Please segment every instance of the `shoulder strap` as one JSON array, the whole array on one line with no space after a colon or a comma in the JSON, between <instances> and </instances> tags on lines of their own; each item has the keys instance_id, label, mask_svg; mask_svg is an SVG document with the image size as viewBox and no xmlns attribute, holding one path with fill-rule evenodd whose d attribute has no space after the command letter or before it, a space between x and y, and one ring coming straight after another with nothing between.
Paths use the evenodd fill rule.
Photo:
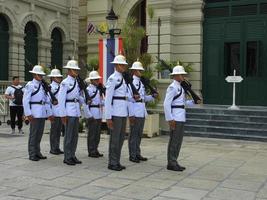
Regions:
<instances>
[{"instance_id":1,"label":"shoulder strap","mask_svg":"<svg viewBox=\"0 0 267 200\"><path fill-rule=\"evenodd\" d=\"M175 97L174 95L173 101L180 97L182 93L182 87L180 91Z\"/></svg>"},{"instance_id":2,"label":"shoulder strap","mask_svg":"<svg viewBox=\"0 0 267 200\"><path fill-rule=\"evenodd\" d=\"M11 86L12 88L16 90L17 88L13 86Z\"/></svg>"},{"instance_id":3,"label":"shoulder strap","mask_svg":"<svg viewBox=\"0 0 267 200\"><path fill-rule=\"evenodd\" d=\"M37 90L30 95L32 96L36 95L39 91L41 86L41 84L39 84L39 86Z\"/></svg>"},{"instance_id":4,"label":"shoulder strap","mask_svg":"<svg viewBox=\"0 0 267 200\"><path fill-rule=\"evenodd\" d=\"M24 87L18 88L17 88L13 86L10 86L16 90L20 90Z\"/></svg>"},{"instance_id":5,"label":"shoulder strap","mask_svg":"<svg viewBox=\"0 0 267 200\"><path fill-rule=\"evenodd\" d=\"M69 93L73 91L76 85L76 79L73 86L73 87L66 92Z\"/></svg>"},{"instance_id":6,"label":"shoulder strap","mask_svg":"<svg viewBox=\"0 0 267 200\"><path fill-rule=\"evenodd\" d=\"M60 89L60 85L54 93L55 96L59 91Z\"/></svg>"},{"instance_id":7,"label":"shoulder strap","mask_svg":"<svg viewBox=\"0 0 267 200\"><path fill-rule=\"evenodd\" d=\"M115 86L115 90L117 90L120 86L121 88L121 86L123 82L123 78L122 78L120 83L119 84Z\"/></svg>"},{"instance_id":8,"label":"shoulder strap","mask_svg":"<svg viewBox=\"0 0 267 200\"><path fill-rule=\"evenodd\" d=\"M137 89L138 93L141 87L141 81L139 81L139 84Z\"/></svg>"},{"instance_id":9,"label":"shoulder strap","mask_svg":"<svg viewBox=\"0 0 267 200\"><path fill-rule=\"evenodd\" d=\"M96 90L92 96L89 97L92 99L94 99L96 97L98 90L97 88Z\"/></svg>"}]
</instances>

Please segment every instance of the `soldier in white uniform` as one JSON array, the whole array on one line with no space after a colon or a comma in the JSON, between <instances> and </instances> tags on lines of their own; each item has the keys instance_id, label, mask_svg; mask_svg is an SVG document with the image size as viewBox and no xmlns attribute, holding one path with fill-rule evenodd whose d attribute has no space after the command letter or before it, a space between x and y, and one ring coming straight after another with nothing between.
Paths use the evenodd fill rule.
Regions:
<instances>
[{"instance_id":1,"label":"soldier in white uniform","mask_svg":"<svg viewBox=\"0 0 267 200\"><path fill-rule=\"evenodd\" d=\"M103 157L103 154L99 153L98 148L98 147L100 140L101 129L102 117L102 108L104 104L103 94L101 92L98 86L99 86L99 81L101 77L98 73L97 71L92 71L89 73L89 77L85 80L90 83L87 88L87 90L91 100L91 103L86 107L89 109L89 113L92 115L87 118L87 123L88 133L87 138L88 156L91 157L97 158L99 157Z\"/></svg>"},{"instance_id":2,"label":"soldier in white uniform","mask_svg":"<svg viewBox=\"0 0 267 200\"><path fill-rule=\"evenodd\" d=\"M183 139L184 131L184 125L186 118L185 104L194 104L193 101L189 100L186 101L185 92L180 83L184 80L184 75L187 74L182 66L178 65L173 68L173 72L170 74L174 80L169 86L167 90L164 102L164 107L165 117L166 121L168 121L170 129L170 137L168 147L168 151L167 156L168 162L167 169L175 171L181 171L185 170L185 167L180 166L177 161L181 147Z\"/></svg>"},{"instance_id":3,"label":"soldier in white uniform","mask_svg":"<svg viewBox=\"0 0 267 200\"><path fill-rule=\"evenodd\" d=\"M155 95L155 96L149 95L146 94L145 87L141 81L140 79L141 77L141 72L145 70L144 69L141 62L138 61L134 62L130 70L132 70L133 76L133 84L134 86L137 90L141 98L137 100L133 103L129 101L129 109L130 131L130 135L128 140L129 154L129 160L133 162L138 163L141 161L147 161L147 158L143 157L141 154L140 146L143 133L143 131L145 120L146 115L147 117L147 112L145 102L153 101L156 94L152 94Z\"/></svg>"},{"instance_id":4,"label":"soldier in white uniform","mask_svg":"<svg viewBox=\"0 0 267 200\"><path fill-rule=\"evenodd\" d=\"M41 65L37 65L32 68L34 70L28 71L33 74L33 80L26 84L24 93L23 98L23 102L24 112L26 117L30 122L30 130L28 146L29 155L29 159L33 161L38 161L41 159L46 159L46 156L43 156L40 151L40 144L44 129L45 122L46 116L52 121L52 112L50 107L49 98L45 92L41 82L45 74Z\"/></svg>"},{"instance_id":5,"label":"soldier in white uniform","mask_svg":"<svg viewBox=\"0 0 267 200\"><path fill-rule=\"evenodd\" d=\"M63 154L63 152L64 151L60 150L60 139L62 124L61 119L59 113L59 106L58 104L56 105L51 104L53 116L54 116L54 120L51 122L50 135L50 153L56 155ZM59 69L53 69L49 75L47 76L51 78L52 83L50 84L51 90L51 91L58 100L58 96L60 88L60 84L62 80L62 76Z\"/></svg>"},{"instance_id":6,"label":"soldier in white uniform","mask_svg":"<svg viewBox=\"0 0 267 200\"><path fill-rule=\"evenodd\" d=\"M107 125L110 131L109 154L109 158L108 169L118 171L125 169L125 166L122 166L120 163L121 150L123 145L125 134L126 125L126 121L128 114L128 100L129 94L128 87L123 78L122 73L127 70L127 63L125 57L121 55L117 55L114 59L112 63L115 64L115 70L113 74L108 78L106 85L105 108L105 116L107 123Z\"/></svg>"},{"instance_id":7,"label":"soldier in white uniform","mask_svg":"<svg viewBox=\"0 0 267 200\"><path fill-rule=\"evenodd\" d=\"M75 154L77 148L78 138L79 118L81 115L80 105L85 103L84 102L83 94L80 89L76 78L80 69L76 60L70 60L64 68L68 70L68 76L61 82L58 96L59 108L59 115L61 118L62 122L65 126L64 149L64 164L70 165L81 164L82 162L78 160Z\"/></svg>"}]
</instances>

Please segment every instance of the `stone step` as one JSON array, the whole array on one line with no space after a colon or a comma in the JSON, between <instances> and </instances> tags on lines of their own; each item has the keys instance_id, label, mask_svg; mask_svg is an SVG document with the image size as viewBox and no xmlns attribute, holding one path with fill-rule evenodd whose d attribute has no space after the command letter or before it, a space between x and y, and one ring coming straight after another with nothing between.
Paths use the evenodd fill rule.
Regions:
<instances>
[{"instance_id":1,"label":"stone step","mask_svg":"<svg viewBox=\"0 0 267 200\"><path fill-rule=\"evenodd\" d=\"M212 120L202 119L198 119L189 118L186 122L186 126L189 125L207 126L225 127L237 127L241 128L262 129L266 129L267 131L267 123L249 122L241 121L237 121L219 120Z\"/></svg>"},{"instance_id":2,"label":"stone step","mask_svg":"<svg viewBox=\"0 0 267 200\"><path fill-rule=\"evenodd\" d=\"M247 135L258 136L267 137L267 129L261 129L257 128L257 129L248 128L230 127L226 127L208 126L188 125L186 125L185 127L185 131L203 132L212 133L232 134L235 135L235 134L240 135L249 136Z\"/></svg>"},{"instance_id":3,"label":"stone step","mask_svg":"<svg viewBox=\"0 0 267 200\"><path fill-rule=\"evenodd\" d=\"M190 131L185 131L185 135L187 136L202 137L215 138L232 139L238 139L247 140L256 141L267 142L267 136L258 136L250 135L236 134L224 133L208 132Z\"/></svg>"},{"instance_id":4,"label":"stone step","mask_svg":"<svg viewBox=\"0 0 267 200\"><path fill-rule=\"evenodd\" d=\"M245 122L252 122L263 123L267 123L267 116L259 116L243 115L239 115L219 114L221 115L215 114L197 113L187 113L187 119L197 119L214 120L221 120L228 121Z\"/></svg>"},{"instance_id":5,"label":"stone step","mask_svg":"<svg viewBox=\"0 0 267 200\"><path fill-rule=\"evenodd\" d=\"M185 110L187 110L187 113L200 113L205 114L203 113L209 114L228 115L242 115L259 116L267 117L267 108L265 107L241 107L240 110L230 110L225 106L219 106L215 107L209 106L196 106L194 107L189 107Z\"/></svg>"}]
</instances>

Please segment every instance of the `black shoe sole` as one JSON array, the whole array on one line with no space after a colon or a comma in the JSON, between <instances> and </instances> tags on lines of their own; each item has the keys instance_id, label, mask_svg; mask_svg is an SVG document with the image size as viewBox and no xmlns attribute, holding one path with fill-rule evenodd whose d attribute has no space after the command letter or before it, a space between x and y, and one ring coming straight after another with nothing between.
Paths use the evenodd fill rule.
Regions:
<instances>
[{"instance_id":1,"label":"black shoe sole","mask_svg":"<svg viewBox=\"0 0 267 200\"><path fill-rule=\"evenodd\" d=\"M120 167L114 166L110 166L109 164L108 169L115 171L121 171L124 170Z\"/></svg>"},{"instance_id":2,"label":"black shoe sole","mask_svg":"<svg viewBox=\"0 0 267 200\"><path fill-rule=\"evenodd\" d=\"M95 158L99 158L99 156L97 155L90 155L89 153L88 157Z\"/></svg>"},{"instance_id":3,"label":"black shoe sole","mask_svg":"<svg viewBox=\"0 0 267 200\"><path fill-rule=\"evenodd\" d=\"M136 159L131 159L130 157L129 161L136 163L140 163L140 160Z\"/></svg>"},{"instance_id":4,"label":"black shoe sole","mask_svg":"<svg viewBox=\"0 0 267 200\"><path fill-rule=\"evenodd\" d=\"M63 160L63 164L64 163L68 165L72 165L73 166L77 164L75 163L74 163Z\"/></svg>"},{"instance_id":5,"label":"black shoe sole","mask_svg":"<svg viewBox=\"0 0 267 200\"><path fill-rule=\"evenodd\" d=\"M55 155L60 155L62 153L56 152L51 152L51 151L48 153Z\"/></svg>"},{"instance_id":6,"label":"black shoe sole","mask_svg":"<svg viewBox=\"0 0 267 200\"><path fill-rule=\"evenodd\" d=\"M167 170L174 171L181 171L179 172L185 171L183 169L179 168L171 167L167 166Z\"/></svg>"},{"instance_id":7,"label":"black shoe sole","mask_svg":"<svg viewBox=\"0 0 267 200\"><path fill-rule=\"evenodd\" d=\"M34 161L39 161L41 159L37 158L29 158L29 160Z\"/></svg>"}]
</instances>

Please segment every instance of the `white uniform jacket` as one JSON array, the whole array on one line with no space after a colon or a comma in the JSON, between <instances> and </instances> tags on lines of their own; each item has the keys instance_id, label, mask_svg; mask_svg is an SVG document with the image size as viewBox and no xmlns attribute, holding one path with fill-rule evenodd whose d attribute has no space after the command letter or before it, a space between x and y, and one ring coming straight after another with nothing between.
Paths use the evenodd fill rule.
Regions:
<instances>
[{"instance_id":1,"label":"white uniform jacket","mask_svg":"<svg viewBox=\"0 0 267 200\"><path fill-rule=\"evenodd\" d=\"M131 93L128 87L123 78L122 74L115 70L115 71L108 79L106 85L105 107L105 118L108 119L112 119L112 116L123 117L127 117L128 115L128 102L129 100L133 100Z\"/></svg>"},{"instance_id":2,"label":"white uniform jacket","mask_svg":"<svg viewBox=\"0 0 267 200\"><path fill-rule=\"evenodd\" d=\"M185 106L185 104L192 105L190 104L194 104L192 100L190 100L186 101L184 89L182 87L179 82L174 80L169 86L167 89L165 98L164 103L164 109L165 117L166 121L170 121L172 120L181 122L185 122L186 121L186 117L185 115L186 113L185 108L174 108L172 107L179 106Z\"/></svg>"},{"instance_id":3,"label":"white uniform jacket","mask_svg":"<svg viewBox=\"0 0 267 200\"><path fill-rule=\"evenodd\" d=\"M50 100L48 96L45 92L42 86L41 81L37 81L36 79L32 79L34 80L28 82L25 87L23 98L23 102L24 112L25 116L29 116L31 115L35 118L44 118L48 117L52 115L52 111L50 105Z\"/></svg>"},{"instance_id":4,"label":"white uniform jacket","mask_svg":"<svg viewBox=\"0 0 267 200\"><path fill-rule=\"evenodd\" d=\"M141 99L134 102L129 102L129 116L140 117L145 117L147 116L147 112L145 102L153 101L155 99L151 96L153 95L147 95L145 89L145 88L139 77L138 77L134 75L133 78L133 84L139 93Z\"/></svg>"},{"instance_id":5,"label":"white uniform jacket","mask_svg":"<svg viewBox=\"0 0 267 200\"><path fill-rule=\"evenodd\" d=\"M80 89L77 81L76 78L72 77L68 75L61 83L59 92L58 96L59 110L59 116L62 117L68 116L71 117L79 117L81 116L81 112L80 105L85 105L84 97L83 94Z\"/></svg>"}]
</instances>

